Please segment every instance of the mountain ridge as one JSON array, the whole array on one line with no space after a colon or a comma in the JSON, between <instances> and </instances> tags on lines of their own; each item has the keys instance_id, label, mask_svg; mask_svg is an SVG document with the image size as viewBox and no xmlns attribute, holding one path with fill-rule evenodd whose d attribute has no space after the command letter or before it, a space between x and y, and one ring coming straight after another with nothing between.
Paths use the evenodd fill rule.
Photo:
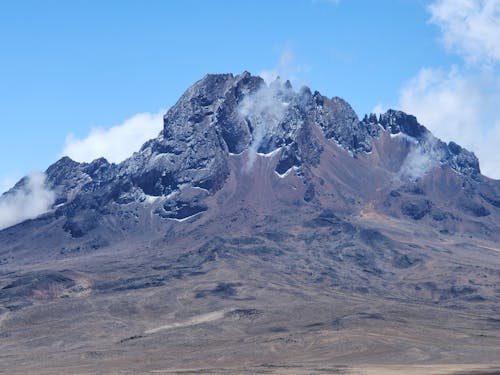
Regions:
<instances>
[{"instance_id":1,"label":"mountain ridge","mask_svg":"<svg viewBox=\"0 0 500 375\"><path fill-rule=\"evenodd\" d=\"M240 153L252 147L252 127L239 111L240 104L237 98L261 91L271 91L264 99L276 106L280 101L293 100L294 107L277 120L284 123L295 122L296 129L279 129L282 134L272 132L263 135L258 146L263 153L268 153L274 148L284 147L277 171L284 174L284 168L298 162L298 145L292 140L304 122L313 122L321 128L326 138L334 140L337 144L355 155L361 152L371 152L373 138L378 137L381 130L394 135L400 134L409 136L430 150L438 150L441 163L446 163L457 172L476 178L480 174L479 163L475 155L452 142L447 144L433 137L429 131L417 122L416 118L401 111L389 110L377 118L376 114L366 115L361 122L348 103L338 97L330 99L323 96L318 92L311 93L310 88L302 87L298 92L294 92L289 82L281 83L278 79L268 87L260 77L251 76L247 71L239 75L225 74L209 74L189 88L164 117L164 128L157 138L146 142L138 152L116 166L101 158L89 163L74 164L65 156L47 169L48 182L52 189L62 182L60 169L70 174L69 169L85 169L84 173L92 179L106 179L106 172L120 176L134 173L148 162L147 158L151 155L171 154L180 155L191 164L172 167L174 175L180 169L189 169L195 162L197 169L207 167L201 163L212 158L214 176L201 173L179 178L169 183L162 173L170 167L166 161L158 169L152 164L146 174L132 182L147 195L168 195L177 186L187 180L203 187L219 189L228 171L221 163L228 153ZM195 153L181 150L181 145L191 147L193 143L182 143L184 137L192 137L197 124L209 115L216 116L201 132L196 128L198 138L209 134L209 138L195 141L197 147L209 140L212 149L195 150L205 159L201 161L196 158ZM134 187L120 186L121 190L132 189L122 199L137 199L137 191L132 191ZM57 204L67 198L64 191L58 194ZM174 130L180 133L176 139L171 139ZM261 113L270 112L272 108L262 108ZM214 100L223 101L223 105L214 104ZM432 137L428 143L427 137Z\"/></svg>"},{"instance_id":2,"label":"mountain ridge","mask_svg":"<svg viewBox=\"0 0 500 375\"><path fill-rule=\"evenodd\" d=\"M187 90L164 117L164 127L159 136L145 143L138 152L117 165L107 163L104 159L77 165L64 158L47 169L47 180L51 189L57 191L57 204L69 201L81 186L82 201L89 193L97 208L113 201L123 203L143 201L149 197L169 196L185 183L213 194L222 187L228 175L228 159L230 155L247 152L250 164L256 153L269 153L278 149L280 157L275 169L278 174L283 175L292 168L299 169L305 159L313 166L319 162L322 146L310 134L318 126L326 139L330 139L354 157L372 152L373 142L383 134L402 137L410 144L415 144L416 151L399 156L407 161L414 155L416 167L402 163L400 168L408 168L408 178L419 179L428 169L446 165L456 172L475 181L480 179L479 163L475 155L452 142L446 144L436 138L412 116L399 111L390 110L378 117L372 114L360 121L348 103L337 97L330 99L305 87L295 93L288 82L276 81L267 86L262 79L246 72L235 76L231 74L207 75ZM179 207L172 210L159 210L163 216L181 219L186 216L177 213ZM70 178L71 188L60 179L61 171L69 177L76 170L81 170L80 175ZM57 209L57 216L72 208L63 207ZM201 208L183 209L186 215Z\"/></svg>"},{"instance_id":3,"label":"mountain ridge","mask_svg":"<svg viewBox=\"0 0 500 375\"><path fill-rule=\"evenodd\" d=\"M47 169L46 184L55 194L51 211L0 231L0 359L7 369L37 373L77 373L134 369L138 373L168 369L202 369L200 373L242 372L241 363L259 373L276 370L277 363L295 369L307 363L325 363L325 373L338 372L337 365L459 363L497 364L500 350L498 333L500 284L500 182L481 176L476 156L456 144L438 141L412 116L391 110L380 116L369 115L360 121L348 103L339 98L328 99L306 88L294 92L289 82L276 81L266 86L262 79L246 73L239 75L208 75L187 90L165 116L163 131L121 164L110 164L103 158L80 164L65 156Z\"/></svg>"}]
</instances>

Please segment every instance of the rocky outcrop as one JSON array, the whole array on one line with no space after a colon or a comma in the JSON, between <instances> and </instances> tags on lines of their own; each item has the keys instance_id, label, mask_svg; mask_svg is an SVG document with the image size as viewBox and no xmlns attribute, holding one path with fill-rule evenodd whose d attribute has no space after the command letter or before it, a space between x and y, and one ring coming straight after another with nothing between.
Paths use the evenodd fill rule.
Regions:
<instances>
[{"instance_id":1,"label":"rocky outcrop","mask_svg":"<svg viewBox=\"0 0 500 375\"><path fill-rule=\"evenodd\" d=\"M445 147L443 147L446 151L444 160L451 168L460 173L470 177L476 178L480 175L480 171L479 162L476 156L471 152L465 149L453 142L451 142Z\"/></svg>"},{"instance_id":2,"label":"rocky outcrop","mask_svg":"<svg viewBox=\"0 0 500 375\"><path fill-rule=\"evenodd\" d=\"M401 111L397 111L390 109L385 113L380 115L379 124L386 130L393 134L403 133L418 140L424 139L429 133L427 129L423 126L418 123L416 117L407 114Z\"/></svg>"},{"instance_id":3,"label":"rocky outcrop","mask_svg":"<svg viewBox=\"0 0 500 375\"><path fill-rule=\"evenodd\" d=\"M390 110L378 117L372 114L360 121L350 105L341 98L328 98L305 87L295 91L289 82L276 81L267 87L262 79L245 72L239 75L225 74L207 75L186 91L172 108L165 114L163 130L158 137L145 143L140 150L118 165L109 163L102 158L89 163L78 163L65 156L47 169L47 185L56 192L56 216L68 218L65 227L73 236L79 236L95 225L94 211L105 213L109 205L145 201L151 197L170 197L163 207L154 211L162 217L179 219L205 211L203 199L223 187L229 173L229 159L232 154L248 153L249 161L256 153L267 153L281 149L275 171L281 176L294 166L307 181L307 168L319 164L323 147L313 133L318 126L326 138L331 140L354 156L372 151L372 141L384 131L392 135L403 134L425 153L467 178L477 179L480 175L479 164L475 155L452 142L446 144L437 139L412 116L399 111ZM199 189L195 199L179 194L186 187ZM314 186L305 181L308 187L305 196L306 202L314 198ZM86 212L82 220L77 211Z\"/></svg>"},{"instance_id":4,"label":"rocky outcrop","mask_svg":"<svg viewBox=\"0 0 500 375\"><path fill-rule=\"evenodd\" d=\"M378 128L376 124L360 122L357 116L349 104L342 99L337 97L329 99L315 92L312 98L312 101L308 109L309 120L320 126L326 137L334 140L343 147L353 153L363 152L370 152L372 148L371 141L371 137L378 135Z\"/></svg>"}]
</instances>

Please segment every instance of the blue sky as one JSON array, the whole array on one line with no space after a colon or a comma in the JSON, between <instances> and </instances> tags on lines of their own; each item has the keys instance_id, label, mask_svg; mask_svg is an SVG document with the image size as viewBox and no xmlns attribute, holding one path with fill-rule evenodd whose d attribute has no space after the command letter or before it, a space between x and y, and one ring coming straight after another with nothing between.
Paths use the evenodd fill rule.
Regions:
<instances>
[{"instance_id":1,"label":"blue sky","mask_svg":"<svg viewBox=\"0 0 500 375\"><path fill-rule=\"evenodd\" d=\"M247 70L254 74L275 72L291 78L296 85L306 84L328 96L341 96L351 104L360 116L367 112L395 107L413 112L439 136L458 140L475 151L493 146L483 142L500 135L500 117L495 100L499 97L499 74L500 48L495 40L500 40L500 0L468 1L439 0L391 0L201 1L41 1L5 0L0 3L0 190L4 189L16 179L33 170L44 170L65 152L89 159L88 148L100 142L106 147L106 129L126 125L131 129L144 123L150 134L156 134L157 128L151 124L161 121L161 111L170 107L190 85L207 73L240 72ZM500 179L500 168L491 152L484 157L490 175ZM469 92L473 93L472 108L463 116L455 114L469 102ZM471 20L469 29L461 30L464 17ZM477 35L477 39L467 40L463 35ZM474 34L471 30L480 26L481 30Z\"/></svg>"}]
</instances>

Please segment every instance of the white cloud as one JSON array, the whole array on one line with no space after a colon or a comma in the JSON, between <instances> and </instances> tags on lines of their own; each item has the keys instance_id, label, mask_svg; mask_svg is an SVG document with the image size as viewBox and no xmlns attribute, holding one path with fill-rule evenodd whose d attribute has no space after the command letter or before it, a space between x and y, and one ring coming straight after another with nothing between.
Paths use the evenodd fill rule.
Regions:
<instances>
[{"instance_id":1,"label":"white cloud","mask_svg":"<svg viewBox=\"0 0 500 375\"><path fill-rule=\"evenodd\" d=\"M437 0L428 7L431 14L431 22L438 25L442 31L442 38L447 48L460 54L469 62L475 64L479 64L500 61L500 0Z\"/></svg>"},{"instance_id":2,"label":"white cloud","mask_svg":"<svg viewBox=\"0 0 500 375\"><path fill-rule=\"evenodd\" d=\"M248 150L248 161L246 167L251 168L255 160L257 152L265 137L275 131L285 114L286 106L279 97L281 91L289 90L279 81L274 81L270 86L264 85L255 92L246 96L240 104L238 110L241 117L249 121L253 127L252 140Z\"/></svg>"},{"instance_id":3,"label":"white cloud","mask_svg":"<svg viewBox=\"0 0 500 375\"><path fill-rule=\"evenodd\" d=\"M250 121L253 128L252 137L252 141L248 150L248 157L246 168L250 169L254 162L259 148L266 137L273 132L282 120L286 111L286 105L283 101L282 94L289 90L284 84L287 79L294 85L305 85L304 79L299 77L310 70L309 66L296 64L294 53L290 47L286 46L282 52L278 63L275 68L271 69L263 70L258 75L265 80L266 85L264 85L251 95L247 95L240 104L238 110L241 117Z\"/></svg>"},{"instance_id":4,"label":"white cloud","mask_svg":"<svg viewBox=\"0 0 500 375\"><path fill-rule=\"evenodd\" d=\"M19 223L28 219L33 219L49 210L55 199L55 194L45 186L45 175L42 173L32 173L25 178L25 182L23 186L14 192L0 196L0 230Z\"/></svg>"},{"instance_id":5,"label":"white cloud","mask_svg":"<svg viewBox=\"0 0 500 375\"><path fill-rule=\"evenodd\" d=\"M406 112L416 115L419 121L433 132L433 134L446 141L454 141L472 151L479 157L482 173L490 177L500 179L500 165L497 148L500 143L500 109L495 103L500 103L500 79L494 75L483 72L464 72L453 66L449 71L436 69L421 69L418 75L407 83L401 91L399 107Z\"/></svg>"},{"instance_id":6,"label":"white cloud","mask_svg":"<svg viewBox=\"0 0 500 375\"><path fill-rule=\"evenodd\" d=\"M441 27L442 37L446 47L463 57L465 64L444 68L424 68L412 79L405 84L400 92L399 107L406 112L416 115L421 123L428 127L436 136L446 141L454 141L472 151L479 157L482 173L490 177L500 179L500 165L497 148L500 141L500 74L498 63L500 59L500 0L435 0L428 8L431 14L431 22Z\"/></svg>"},{"instance_id":7,"label":"white cloud","mask_svg":"<svg viewBox=\"0 0 500 375\"><path fill-rule=\"evenodd\" d=\"M500 118L496 122L494 126L487 130L486 134L483 137L483 141L481 147L481 151L477 152L481 161L481 167L483 174L493 178L500 179L500 160L499 155L500 133Z\"/></svg>"},{"instance_id":8,"label":"white cloud","mask_svg":"<svg viewBox=\"0 0 500 375\"><path fill-rule=\"evenodd\" d=\"M474 84L459 74L455 67L449 72L427 68L420 70L417 76L408 82L400 92L400 106L403 110L416 115L421 123L430 127L433 133L438 137L444 139L452 139L459 136L464 140L473 139L477 132L478 116L477 110L481 99L481 92Z\"/></svg>"},{"instance_id":9,"label":"white cloud","mask_svg":"<svg viewBox=\"0 0 500 375\"><path fill-rule=\"evenodd\" d=\"M290 64L294 61L294 56L292 50L288 47L286 47L281 54L280 59L278 64L275 68L271 69L265 69L260 72L259 75L268 85L279 77L284 78L284 76L289 69Z\"/></svg>"},{"instance_id":10,"label":"white cloud","mask_svg":"<svg viewBox=\"0 0 500 375\"><path fill-rule=\"evenodd\" d=\"M157 113L140 113L124 121L122 124L114 126L108 129L100 128L93 128L86 138L80 139L71 134L66 139L64 149L62 154L80 162L90 162L95 159L101 157L105 157L108 161L117 163L123 161L134 152L139 150L143 143L150 139L157 137L163 126L163 116L164 110Z\"/></svg>"},{"instance_id":11,"label":"white cloud","mask_svg":"<svg viewBox=\"0 0 500 375\"><path fill-rule=\"evenodd\" d=\"M282 51L278 65L272 69L265 69L259 72L259 75L268 85L279 77L283 80L289 80L294 85L303 85L307 83L302 76L310 71L310 67L306 65L295 64L295 56L292 50L288 45Z\"/></svg>"},{"instance_id":12,"label":"white cloud","mask_svg":"<svg viewBox=\"0 0 500 375\"><path fill-rule=\"evenodd\" d=\"M442 157L442 151L438 148L437 139L431 136L427 136L423 141L419 142L408 136L408 141L413 143L413 144L398 173L398 177L404 180L408 179L415 180L423 176L438 164Z\"/></svg>"},{"instance_id":13,"label":"white cloud","mask_svg":"<svg viewBox=\"0 0 500 375\"><path fill-rule=\"evenodd\" d=\"M8 176L0 178L0 195L1 195L8 190L13 187L15 183L19 180L19 178L15 178L11 176Z\"/></svg>"},{"instance_id":14,"label":"white cloud","mask_svg":"<svg viewBox=\"0 0 500 375\"><path fill-rule=\"evenodd\" d=\"M377 103L379 104L376 104L374 108L373 108L371 112L377 115L379 115L386 112L387 110L387 108L381 103Z\"/></svg>"}]
</instances>

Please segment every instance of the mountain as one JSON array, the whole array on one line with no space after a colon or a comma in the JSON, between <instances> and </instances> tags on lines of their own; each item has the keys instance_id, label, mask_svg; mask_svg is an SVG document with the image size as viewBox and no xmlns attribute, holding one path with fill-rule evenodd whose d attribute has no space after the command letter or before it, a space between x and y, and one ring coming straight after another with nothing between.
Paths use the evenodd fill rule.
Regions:
<instances>
[{"instance_id":1,"label":"mountain","mask_svg":"<svg viewBox=\"0 0 500 375\"><path fill-rule=\"evenodd\" d=\"M328 98L305 87L295 91L287 80L265 84L262 79L245 72L239 75L226 74L208 75L189 88L165 115L163 131L121 164L112 164L103 159L81 164L65 156L47 169L44 188L52 194L51 208L46 213L0 231L0 360L9 373L141 373L189 370L210 373L341 373L352 368L377 365L455 364L450 371L466 364L500 365L500 182L482 176L476 156L453 142L447 144L434 137L415 117L393 109L379 116L372 114L360 120L349 104L339 97ZM2 197L13 196L30 185L26 177Z\"/></svg>"}]
</instances>

